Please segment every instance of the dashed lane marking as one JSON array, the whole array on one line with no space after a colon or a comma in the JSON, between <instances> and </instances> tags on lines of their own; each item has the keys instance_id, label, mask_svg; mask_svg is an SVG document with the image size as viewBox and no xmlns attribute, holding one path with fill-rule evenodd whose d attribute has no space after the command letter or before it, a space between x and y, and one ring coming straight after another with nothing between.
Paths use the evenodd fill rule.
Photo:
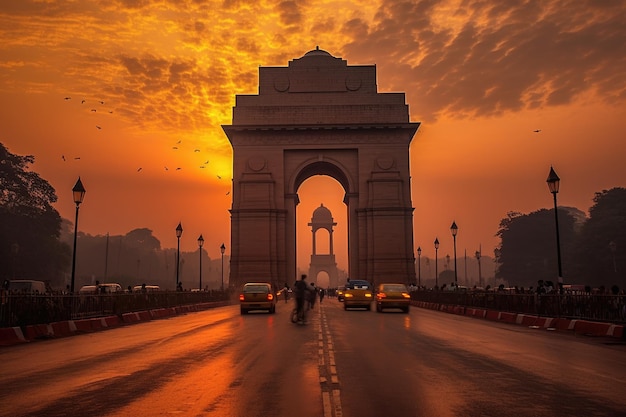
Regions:
<instances>
[{"instance_id":1,"label":"dashed lane marking","mask_svg":"<svg viewBox=\"0 0 626 417\"><path fill-rule=\"evenodd\" d=\"M318 333L319 377L323 403L324 417L342 417L343 413L341 404L340 387L339 378L337 374L337 369L335 361L334 347L324 309L321 304L317 311L320 317L320 325L318 328Z\"/></svg>"}]
</instances>

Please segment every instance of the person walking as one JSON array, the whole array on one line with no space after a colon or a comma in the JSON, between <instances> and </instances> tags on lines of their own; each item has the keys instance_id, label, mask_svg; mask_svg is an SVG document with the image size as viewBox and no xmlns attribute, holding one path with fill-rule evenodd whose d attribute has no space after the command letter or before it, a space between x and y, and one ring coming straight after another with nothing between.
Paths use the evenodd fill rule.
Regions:
<instances>
[{"instance_id":1,"label":"person walking","mask_svg":"<svg viewBox=\"0 0 626 417\"><path fill-rule=\"evenodd\" d=\"M308 292L308 287L306 281L307 275L302 273L301 279L295 282L294 287L294 292L296 304L297 316L297 320L298 324L305 324L305 303Z\"/></svg>"}]
</instances>

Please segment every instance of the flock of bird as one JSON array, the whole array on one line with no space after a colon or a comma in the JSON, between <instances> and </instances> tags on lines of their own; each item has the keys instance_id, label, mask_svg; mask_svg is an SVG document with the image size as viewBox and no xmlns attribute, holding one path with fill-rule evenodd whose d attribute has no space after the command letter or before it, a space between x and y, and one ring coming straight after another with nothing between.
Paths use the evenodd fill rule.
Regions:
<instances>
[{"instance_id":1,"label":"flock of bird","mask_svg":"<svg viewBox=\"0 0 626 417\"><path fill-rule=\"evenodd\" d=\"M183 140L178 140L174 146L172 146L172 150L177 151L183 148L181 145ZM211 161L207 160L198 168L205 169L210 162ZM91 107L89 111L93 113L97 113L99 109L95 107ZM72 96L68 96L64 97L65 102L72 100ZM97 100L96 103L100 105L104 105L105 101L101 100ZM87 103L87 99L81 99L80 105L83 105ZM202 151L196 147L193 151L195 153L199 153ZM143 171L143 167L138 167L136 171L138 173ZM96 129L102 130L102 125L95 125ZM182 167L176 167L173 171L178 171L182 170ZM67 159L65 155L61 155L62 160L65 162ZM169 167L164 165L164 171L170 171ZM114 110L105 110L109 114L113 114ZM78 156L73 158L75 160L79 160L82 158ZM220 180L223 178L219 175L216 175L217 179ZM226 194L227 195L231 194L229 190Z\"/></svg>"}]
</instances>

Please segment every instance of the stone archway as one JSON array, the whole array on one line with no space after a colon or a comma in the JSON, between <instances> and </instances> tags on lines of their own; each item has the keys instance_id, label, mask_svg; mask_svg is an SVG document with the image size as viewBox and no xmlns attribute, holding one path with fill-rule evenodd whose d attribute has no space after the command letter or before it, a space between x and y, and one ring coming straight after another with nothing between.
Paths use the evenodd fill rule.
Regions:
<instances>
[{"instance_id":1,"label":"stone archway","mask_svg":"<svg viewBox=\"0 0 626 417\"><path fill-rule=\"evenodd\" d=\"M337 180L345 190L344 202L348 212L348 257L350 277L368 280L374 284L382 282L411 282L415 280L412 212L409 164L409 145L420 124L409 122L408 107L403 93L377 93L375 65L348 66L347 62L318 48L290 62L287 67L259 67L259 95L237 95L232 124L222 126L233 148L233 200L231 210L231 233L230 284L237 286L249 280L270 280L278 287L296 280L296 207L299 202L297 190L305 180L315 175L327 175Z\"/></svg>"},{"instance_id":2,"label":"stone archway","mask_svg":"<svg viewBox=\"0 0 626 417\"><path fill-rule=\"evenodd\" d=\"M311 220L307 225L311 227L312 237L312 252L310 261L308 274L312 282L315 282L318 287L322 287L317 279L319 272L325 272L328 276L328 282L325 288L334 288L338 287L339 276L334 251L334 228L337 224L334 220L329 209L322 204L318 208L314 210ZM321 253L318 249L318 230L325 230L328 234L328 253Z\"/></svg>"}]
</instances>

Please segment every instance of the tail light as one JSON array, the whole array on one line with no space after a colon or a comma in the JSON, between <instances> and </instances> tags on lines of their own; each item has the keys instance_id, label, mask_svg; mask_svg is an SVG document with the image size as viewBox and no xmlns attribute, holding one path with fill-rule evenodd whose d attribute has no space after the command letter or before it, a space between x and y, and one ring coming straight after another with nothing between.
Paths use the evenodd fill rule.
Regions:
<instances>
[{"instance_id":1,"label":"tail light","mask_svg":"<svg viewBox=\"0 0 626 417\"><path fill-rule=\"evenodd\" d=\"M244 294L240 294L239 296L239 300L242 301L244 301Z\"/></svg>"},{"instance_id":2,"label":"tail light","mask_svg":"<svg viewBox=\"0 0 626 417\"><path fill-rule=\"evenodd\" d=\"M272 295L274 294L268 293L267 298L269 301L273 300L274 296Z\"/></svg>"},{"instance_id":3,"label":"tail light","mask_svg":"<svg viewBox=\"0 0 626 417\"><path fill-rule=\"evenodd\" d=\"M379 292L379 294L378 292L376 296L378 300L385 298L386 298L386 294L381 292Z\"/></svg>"},{"instance_id":4,"label":"tail light","mask_svg":"<svg viewBox=\"0 0 626 417\"><path fill-rule=\"evenodd\" d=\"M410 294L409 294L405 292L402 293L403 298L411 299L409 298L411 298Z\"/></svg>"}]
</instances>

